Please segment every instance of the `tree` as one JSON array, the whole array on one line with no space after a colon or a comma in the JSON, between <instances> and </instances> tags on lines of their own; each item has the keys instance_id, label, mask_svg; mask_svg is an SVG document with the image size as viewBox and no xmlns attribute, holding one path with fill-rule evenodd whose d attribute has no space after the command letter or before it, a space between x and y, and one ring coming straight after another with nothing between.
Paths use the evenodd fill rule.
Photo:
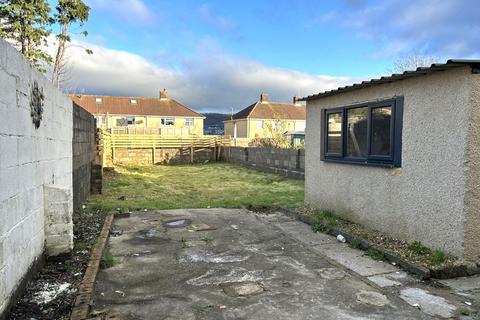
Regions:
<instances>
[{"instance_id":1,"label":"tree","mask_svg":"<svg viewBox=\"0 0 480 320\"><path fill-rule=\"evenodd\" d=\"M402 73L406 71L411 71L415 70L420 67L428 67L435 63L438 59L434 56L424 55L417 52L412 52L412 53L399 57L393 62L393 69L389 71L393 73Z\"/></svg>"},{"instance_id":2,"label":"tree","mask_svg":"<svg viewBox=\"0 0 480 320\"><path fill-rule=\"evenodd\" d=\"M90 8L81 0L59 0L57 7L56 5L55 22L60 26L60 32L57 36L58 41L58 45L53 68L52 81L58 88L65 79L65 75L68 71L67 64L65 60L65 52L67 48L67 43L71 42L70 34L72 25L78 23L81 27L88 20ZM82 34L86 37L88 35L87 31L83 31ZM89 55L93 52L89 49L85 49Z\"/></svg>"},{"instance_id":3,"label":"tree","mask_svg":"<svg viewBox=\"0 0 480 320\"><path fill-rule=\"evenodd\" d=\"M50 15L50 6L46 0L0 0L0 36L11 41L14 46L27 58L34 67L38 68L41 72L45 72L44 62L48 64L52 62L52 58L41 47L47 45L46 39L51 31L46 27L52 23Z\"/></svg>"}]
</instances>

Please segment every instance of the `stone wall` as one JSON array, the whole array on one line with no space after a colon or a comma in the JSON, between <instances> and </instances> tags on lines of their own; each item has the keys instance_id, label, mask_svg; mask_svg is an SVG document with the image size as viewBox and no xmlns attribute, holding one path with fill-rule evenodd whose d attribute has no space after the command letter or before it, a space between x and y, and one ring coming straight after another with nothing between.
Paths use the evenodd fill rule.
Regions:
<instances>
[{"instance_id":1,"label":"stone wall","mask_svg":"<svg viewBox=\"0 0 480 320\"><path fill-rule=\"evenodd\" d=\"M279 174L294 178L300 179L304 179L305 159L305 150L301 149L260 148L226 147L227 148L222 148L221 159L228 162L244 165L260 171Z\"/></svg>"},{"instance_id":2,"label":"stone wall","mask_svg":"<svg viewBox=\"0 0 480 320\"><path fill-rule=\"evenodd\" d=\"M114 164L140 164L175 163L191 163L191 150L189 146L185 148L155 148L155 154L153 154L153 148L115 148L114 155ZM215 148L194 148L193 153L193 162L215 161L216 159Z\"/></svg>"},{"instance_id":3,"label":"stone wall","mask_svg":"<svg viewBox=\"0 0 480 320\"><path fill-rule=\"evenodd\" d=\"M12 47L4 40L0 38L0 117L3 121L0 127L0 319L4 315L14 296L20 291L26 275L37 266L45 249L51 253L59 253L73 247L72 220L73 203L72 190L72 102L54 87L50 81L37 71L31 68L28 62ZM33 96L39 96L32 94L35 82L43 93L44 99L42 118L37 129L32 120L30 103ZM48 188L57 192L44 192ZM44 244L48 238L47 248Z\"/></svg>"},{"instance_id":4,"label":"stone wall","mask_svg":"<svg viewBox=\"0 0 480 320\"><path fill-rule=\"evenodd\" d=\"M86 200L91 190L91 176L92 164L95 159L95 154L96 150L95 139L96 128L94 116L76 104L73 104L73 138L72 143L73 157L72 161L73 171L73 204L74 210L80 208L81 206Z\"/></svg>"}]
</instances>

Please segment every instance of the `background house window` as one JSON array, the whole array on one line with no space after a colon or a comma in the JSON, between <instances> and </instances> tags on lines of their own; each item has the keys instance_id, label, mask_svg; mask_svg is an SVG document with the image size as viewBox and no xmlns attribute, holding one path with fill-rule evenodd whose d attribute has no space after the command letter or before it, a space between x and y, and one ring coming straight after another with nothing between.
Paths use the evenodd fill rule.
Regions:
<instances>
[{"instance_id":1,"label":"background house window","mask_svg":"<svg viewBox=\"0 0 480 320\"><path fill-rule=\"evenodd\" d=\"M322 160L349 163L394 167L401 167L401 136L403 112L403 97L398 97L393 99L377 102L371 102L360 105L322 110L322 151Z\"/></svg>"},{"instance_id":2,"label":"background house window","mask_svg":"<svg viewBox=\"0 0 480 320\"><path fill-rule=\"evenodd\" d=\"M127 117L126 120L128 125L131 125L135 124L135 117Z\"/></svg>"},{"instance_id":3,"label":"background house window","mask_svg":"<svg viewBox=\"0 0 480 320\"><path fill-rule=\"evenodd\" d=\"M131 104L137 105L135 104L137 104L137 100L136 99L132 99L130 100Z\"/></svg>"},{"instance_id":4,"label":"background house window","mask_svg":"<svg viewBox=\"0 0 480 320\"><path fill-rule=\"evenodd\" d=\"M262 120L258 120L260 121L256 121L256 127L257 129L261 129L264 128L264 121Z\"/></svg>"},{"instance_id":5,"label":"background house window","mask_svg":"<svg viewBox=\"0 0 480 320\"><path fill-rule=\"evenodd\" d=\"M102 102L102 98L98 97L96 97L95 100L96 104L101 104Z\"/></svg>"},{"instance_id":6,"label":"background house window","mask_svg":"<svg viewBox=\"0 0 480 320\"><path fill-rule=\"evenodd\" d=\"M174 125L175 123L175 119L173 118L162 118L161 120L161 124L164 125Z\"/></svg>"},{"instance_id":7,"label":"background house window","mask_svg":"<svg viewBox=\"0 0 480 320\"><path fill-rule=\"evenodd\" d=\"M194 124L194 119L192 118L186 118L185 121L185 125L188 126L193 126Z\"/></svg>"}]
</instances>

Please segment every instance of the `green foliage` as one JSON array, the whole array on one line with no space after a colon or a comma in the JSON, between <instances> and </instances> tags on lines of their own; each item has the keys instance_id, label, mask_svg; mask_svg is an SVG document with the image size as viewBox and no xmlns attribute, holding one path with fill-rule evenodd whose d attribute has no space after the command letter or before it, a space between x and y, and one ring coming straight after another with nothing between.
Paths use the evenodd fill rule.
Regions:
<instances>
[{"instance_id":1,"label":"green foliage","mask_svg":"<svg viewBox=\"0 0 480 320\"><path fill-rule=\"evenodd\" d=\"M414 242L410 244L409 249L411 251L414 253L422 255L427 255L431 253L431 249L422 245L420 241L414 241Z\"/></svg>"},{"instance_id":2,"label":"green foliage","mask_svg":"<svg viewBox=\"0 0 480 320\"><path fill-rule=\"evenodd\" d=\"M52 63L52 58L45 52L40 47L47 44L46 39L51 32L47 27L53 22L50 16L50 6L46 0L0 0L0 21L3 21L0 25L0 36L6 39L11 40L14 45L30 62L34 67L38 68L41 72L46 72L43 63Z\"/></svg>"},{"instance_id":3,"label":"green foliage","mask_svg":"<svg viewBox=\"0 0 480 320\"><path fill-rule=\"evenodd\" d=\"M207 234L205 235L200 239L203 241L204 241L208 243L213 241L214 239L212 235L211 234Z\"/></svg>"},{"instance_id":4,"label":"green foliage","mask_svg":"<svg viewBox=\"0 0 480 320\"><path fill-rule=\"evenodd\" d=\"M116 262L114 257L111 255L105 255L102 259L102 267L105 268L110 268L114 266Z\"/></svg>"},{"instance_id":5,"label":"green foliage","mask_svg":"<svg viewBox=\"0 0 480 320\"><path fill-rule=\"evenodd\" d=\"M332 229L331 228L337 225L337 219L333 212L329 210L320 210L315 214L314 219L314 223L312 226L312 230L316 232L328 232Z\"/></svg>"},{"instance_id":6,"label":"green foliage","mask_svg":"<svg viewBox=\"0 0 480 320\"><path fill-rule=\"evenodd\" d=\"M290 142L284 134L287 130L285 121L279 120L275 120L272 122L266 122L264 126L264 133L265 137L258 137L252 140L248 145L254 147L275 148L290 148L291 146Z\"/></svg>"},{"instance_id":7,"label":"green foliage","mask_svg":"<svg viewBox=\"0 0 480 320\"><path fill-rule=\"evenodd\" d=\"M381 251L374 249L369 249L366 253L366 255L371 257L373 259L379 261L385 261L385 257L383 253Z\"/></svg>"},{"instance_id":8,"label":"green foliage","mask_svg":"<svg viewBox=\"0 0 480 320\"><path fill-rule=\"evenodd\" d=\"M439 264L443 263L446 259L446 255L443 251L439 250L435 250L432 254L430 258L431 263L434 264Z\"/></svg>"},{"instance_id":9,"label":"green foliage","mask_svg":"<svg viewBox=\"0 0 480 320\"><path fill-rule=\"evenodd\" d=\"M362 246L360 241L357 238L353 238L351 242L349 244L350 247L356 249L361 249Z\"/></svg>"}]
</instances>

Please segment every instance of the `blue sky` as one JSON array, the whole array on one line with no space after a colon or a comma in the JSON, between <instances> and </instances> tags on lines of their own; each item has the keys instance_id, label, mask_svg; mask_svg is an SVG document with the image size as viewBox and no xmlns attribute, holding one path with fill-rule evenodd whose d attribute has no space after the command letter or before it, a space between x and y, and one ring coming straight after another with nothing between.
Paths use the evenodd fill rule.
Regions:
<instances>
[{"instance_id":1,"label":"blue sky","mask_svg":"<svg viewBox=\"0 0 480 320\"><path fill-rule=\"evenodd\" d=\"M293 95L307 95L387 73L395 59L414 52L436 57L441 62L448 58L471 58L480 56L480 23L475 15L476 2L472 0L370 1L365 0L325 1L304 0L290 1L210 1L86 0L91 8L90 19L84 28L90 32L86 39L78 38L76 44L94 49L94 54L88 57L75 47L71 51L70 60L76 81L69 89L80 92L98 94L154 96L165 86L172 97L200 111L218 111L237 110L255 101L261 91L268 91L272 100L289 101Z\"/></svg>"}]
</instances>

